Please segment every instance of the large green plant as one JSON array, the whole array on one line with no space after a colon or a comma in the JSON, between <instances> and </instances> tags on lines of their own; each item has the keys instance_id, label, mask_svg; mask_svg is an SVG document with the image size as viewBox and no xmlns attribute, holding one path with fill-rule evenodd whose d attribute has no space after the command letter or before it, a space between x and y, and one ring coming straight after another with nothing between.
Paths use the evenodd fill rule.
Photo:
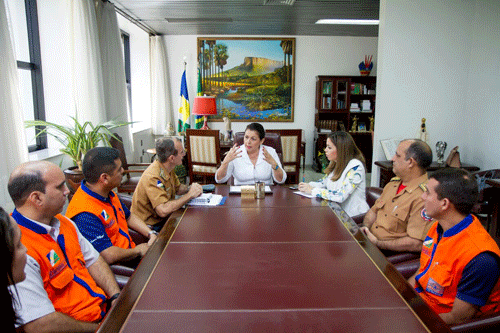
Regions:
<instances>
[{"instance_id":1,"label":"large green plant","mask_svg":"<svg viewBox=\"0 0 500 333\"><path fill-rule=\"evenodd\" d=\"M80 170L82 166L82 159L87 151L95 147L102 142L109 147L109 141L111 137L116 138L110 130L130 124L132 123L113 120L103 123L95 125L88 121L81 124L76 117L70 117L73 121L73 126L66 126L40 120L24 121L27 128L32 127L36 127L40 128L36 136L46 133L54 138L64 146L59 150L70 157Z\"/></svg>"}]
</instances>

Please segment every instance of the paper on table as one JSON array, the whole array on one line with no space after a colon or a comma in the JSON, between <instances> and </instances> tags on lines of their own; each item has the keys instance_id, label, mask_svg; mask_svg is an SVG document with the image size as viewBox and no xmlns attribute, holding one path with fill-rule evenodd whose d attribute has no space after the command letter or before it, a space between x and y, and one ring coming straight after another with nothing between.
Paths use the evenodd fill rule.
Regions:
<instances>
[{"instance_id":1,"label":"paper on table","mask_svg":"<svg viewBox=\"0 0 500 333\"><path fill-rule=\"evenodd\" d=\"M293 193L306 197L310 198L314 198L316 196L309 194L307 194L303 192L299 191L294 191Z\"/></svg>"},{"instance_id":2,"label":"paper on table","mask_svg":"<svg viewBox=\"0 0 500 333\"><path fill-rule=\"evenodd\" d=\"M221 195L209 193L203 193L203 194L196 198L191 199L188 203L188 205L195 206L215 206L220 204L223 198L223 196Z\"/></svg>"},{"instance_id":3,"label":"paper on table","mask_svg":"<svg viewBox=\"0 0 500 333\"><path fill-rule=\"evenodd\" d=\"M230 186L230 193L241 193L241 186ZM265 193L272 193L270 186L266 185L265 188Z\"/></svg>"}]
</instances>

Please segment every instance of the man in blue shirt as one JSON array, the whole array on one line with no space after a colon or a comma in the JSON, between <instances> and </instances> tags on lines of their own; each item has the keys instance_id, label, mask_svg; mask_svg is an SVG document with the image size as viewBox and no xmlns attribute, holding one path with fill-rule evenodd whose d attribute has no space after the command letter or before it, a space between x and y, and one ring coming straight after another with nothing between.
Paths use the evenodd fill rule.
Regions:
<instances>
[{"instance_id":1,"label":"man in blue shirt","mask_svg":"<svg viewBox=\"0 0 500 333\"><path fill-rule=\"evenodd\" d=\"M87 238L108 264L121 263L136 265L139 259L143 256L156 238L156 232L152 231L146 224L133 214L129 210L119 199L113 189L120 184L123 174L123 170L118 150L107 147L98 147L87 151L83 161L83 172L85 179L69 204L66 215L74 221L83 235ZM147 243L135 245L128 231L129 227L149 239Z\"/></svg>"}]
</instances>

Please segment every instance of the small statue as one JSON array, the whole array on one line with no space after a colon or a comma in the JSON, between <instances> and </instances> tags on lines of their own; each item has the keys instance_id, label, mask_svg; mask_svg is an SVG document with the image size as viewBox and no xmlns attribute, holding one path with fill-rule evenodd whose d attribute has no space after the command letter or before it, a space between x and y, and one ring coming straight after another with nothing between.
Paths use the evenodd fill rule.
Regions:
<instances>
[{"instance_id":1,"label":"small statue","mask_svg":"<svg viewBox=\"0 0 500 333\"><path fill-rule=\"evenodd\" d=\"M440 165L444 164L444 156L447 145L447 143L443 141L438 141L436 144L436 153L438 160L437 158L437 163Z\"/></svg>"},{"instance_id":2,"label":"small statue","mask_svg":"<svg viewBox=\"0 0 500 333\"><path fill-rule=\"evenodd\" d=\"M225 123L225 128L226 132L224 137L224 141L227 142L231 141L232 137L231 122L231 120L227 117L223 117L224 125Z\"/></svg>"},{"instance_id":3,"label":"small statue","mask_svg":"<svg viewBox=\"0 0 500 333\"><path fill-rule=\"evenodd\" d=\"M375 117L371 116L367 119L369 119L370 123L369 131L372 131L373 133L374 129L374 118Z\"/></svg>"},{"instance_id":4,"label":"small statue","mask_svg":"<svg viewBox=\"0 0 500 333\"><path fill-rule=\"evenodd\" d=\"M358 118L356 115L354 118L353 116L353 121L351 129L352 132L356 132L357 130L357 124Z\"/></svg>"},{"instance_id":5,"label":"small statue","mask_svg":"<svg viewBox=\"0 0 500 333\"><path fill-rule=\"evenodd\" d=\"M167 124L165 134L166 132L166 136L173 136L175 135L175 131L174 127L171 122L168 122Z\"/></svg>"},{"instance_id":6,"label":"small statue","mask_svg":"<svg viewBox=\"0 0 500 333\"><path fill-rule=\"evenodd\" d=\"M423 141L427 143L428 143L429 139L429 135L427 131L425 121L426 123L426 118L422 118L422 121L419 132L419 135L416 137Z\"/></svg>"}]
</instances>

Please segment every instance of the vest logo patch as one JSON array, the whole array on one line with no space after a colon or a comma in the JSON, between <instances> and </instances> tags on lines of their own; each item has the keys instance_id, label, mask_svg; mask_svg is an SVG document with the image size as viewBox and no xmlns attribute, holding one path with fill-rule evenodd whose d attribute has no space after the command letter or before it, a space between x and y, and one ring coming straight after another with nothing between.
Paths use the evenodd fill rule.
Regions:
<instances>
[{"instance_id":1,"label":"vest logo patch","mask_svg":"<svg viewBox=\"0 0 500 333\"><path fill-rule=\"evenodd\" d=\"M104 221L107 221L109 219L109 215L104 209L101 213L102 218L103 216Z\"/></svg>"},{"instance_id":2,"label":"vest logo patch","mask_svg":"<svg viewBox=\"0 0 500 333\"><path fill-rule=\"evenodd\" d=\"M444 291L444 287L438 284L434 279L430 278L427 284L426 291L437 296L443 296Z\"/></svg>"},{"instance_id":3,"label":"vest logo patch","mask_svg":"<svg viewBox=\"0 0 500 333\"><path fill-rule=\"evenodd\" d=\"M432 252L433 243L433 239L431 238L427 238L423 243L422 250L422 254L426 255L430 257Z\"/></svg>"},{"instance_id":4,"label":"vest logo patch","mask_svg":"<svg viewBox=\"0 0 500 333\"><path fill-rule=\"evenodd\" d=\"M159 188L164 188L164 184L159 180L158 179L156 187L157 186Z\"/></svg>"},{"instance_id":5,"label":"vest logo patch","mask_svg":"<svg viewBox=\"0 0 500 333\"><path fill-rule=\"evenodd\" d=\"M54 250L52 249L47 255L47 257L52 267L53 267L59 262L60 258Z\"/></svg>"},{"instance_id":6,"label":"vest logo patch","mask_svg":"<svg viewBox=\"0 0 500 333\"><path fill-rule=\"evenodd\" d=\"M431 237L430 239L426 239L423 243L423 247L424 246L428 248L431 248L433 243L433 239Z\"/></svg>"}]
</instances>

